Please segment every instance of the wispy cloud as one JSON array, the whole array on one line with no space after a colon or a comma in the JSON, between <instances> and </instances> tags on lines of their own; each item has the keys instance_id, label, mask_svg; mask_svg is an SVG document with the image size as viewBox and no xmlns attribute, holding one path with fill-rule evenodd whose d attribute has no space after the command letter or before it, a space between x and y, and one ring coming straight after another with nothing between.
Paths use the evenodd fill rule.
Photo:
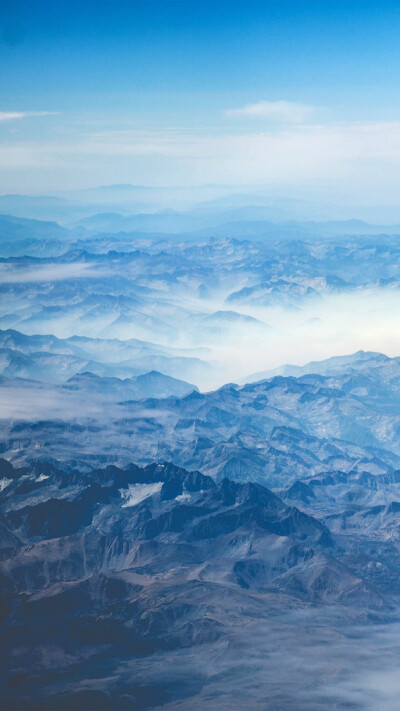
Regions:
<instances>
[{"instance_id":1,"label":"wispy cloud","mask_svg":"<svg viewBox=\"0 0 400 711\"><path fill-rule=\"evenodd\" d=\"M9 192L10 179L23 182L29 189L41 179L45 190L66 185L76 186L78 165L88 184L115 182L154 182L165 185L214 183L227 184L272 185L276 187L316 189L319 197L324 190L331 200L368 204L398 205L398 186L400 178L400 121L289 123L279 127L273 124L254 130L247 125L243 131L213 130L208 131L168 129L141 130L137 129L69 133L60 140L60 134L48 134L41 139L20 140L19 136L0 143L0 178L4 185L3 192Z\"/></svg>"},{"instance_id":2,"label":"wispy cloud","mask_svg":"<svg viewBox=\"0 0 400 711\"><path fill-rule=\"evenodd\" d=\"M20 112L4 111L0 111L0 122L5 121L9 121L21 119L29 117L33 117L53 115L57 114L59 112L41 111L28 111Z\"/></svg>"},{"instance_id":3,"label":"wispy cloud","mask_svg":"<svg viewBox=\"0 0 400 711\"><path fill-rule=\"evenodd\" d=\"M15 268L6 264L0 265L0 282L4 284L9 283L20 283L49 282L80 278L100 278L109 274L105 269L96 269L92 264L79 262L77 263L71 263L52 265L47 265L39 267L27 268Z\"/></svg>"},{"instance_id":4,"label":"wispy cloud","mask_svg":"<svg viewBox=\"0 0 400 711\"><path fill-rule=\"evenodd\" d=\"M236 118L261 119L273 122L281 122L300 123L308 119L314 111L313 107L294 102L286 101L282 100L278 101L263 101L251 104L248 104L241 108L229 109L224 113L230 118Z\"/></svg>"}]
</instances>

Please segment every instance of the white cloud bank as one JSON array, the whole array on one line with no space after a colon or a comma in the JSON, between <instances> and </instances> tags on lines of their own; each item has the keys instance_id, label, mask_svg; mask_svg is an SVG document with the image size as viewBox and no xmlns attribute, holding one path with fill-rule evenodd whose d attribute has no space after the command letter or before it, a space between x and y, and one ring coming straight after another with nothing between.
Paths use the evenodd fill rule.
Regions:
<instances>
[{"instance_id":1,"label":"white cloud bank","mask_svg":"<svg viewBox=\"0 0 400 711\"><path fill-rule=\"evenodd\" d=\"M314 108L300 103L292 102L283 100L275 101L268 101L264 100L259 102L245 105L244 107L232 109L228 109L225 113L230 118L265 120L275 122L301 123L309 118L314 113Z\"/></svg>"},{"instance_id":2,"label":"white cloud bank","mask_svg":"<svg viewBox=\"0 0 400 711\"><path fill-rule=\"evenodd\" d=\"M81 181L88 185L118 182L172 186L211 183L225 185L265 185L291 192L297 188L317 197L325 194L331 204L397 205L400 180L400 121L362 121L364 122L288 123L283 127L273 124L260 130L233 130L229 127L213 130L154 129L106 130L91 132L76 129L61 141L59 133L48 135L45 140L19 140L18 136L0 144L0 192L10 192L10 184L22 188L35 185L37 190L62 189L67 185L78 188Z\"/></svg>"}]
</instances>

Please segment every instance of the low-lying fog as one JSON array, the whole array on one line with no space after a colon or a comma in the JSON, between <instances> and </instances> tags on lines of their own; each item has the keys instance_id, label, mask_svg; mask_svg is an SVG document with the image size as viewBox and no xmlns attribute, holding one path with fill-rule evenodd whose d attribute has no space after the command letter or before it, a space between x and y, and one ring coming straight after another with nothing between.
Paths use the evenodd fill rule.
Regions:
<instances>
[{"instance_id":1,"label":"low-lying fog","mask_svg":"<svg viewBox=\"0 0 400 711\"><path fill-rule=\"evenodd\" d=\"M249 325L240 324L236 329L227 330L213 343L204 339L203 344L212 349L213 358L223 364L232 381L241 381L252 373L271 370L285 363L299 365L341 354L348 354L361 350L382 352L392 357L400 355L400 292L393 289L372 288L330 295L320 298L304 300L290 308L278 306L267 308L246 307L246 309L235 307L236 311L252 316L269 325L270 329L266 330L253 324Z\"/></svg>"},{"instance_id":2,"label":"low-lying fog","mask_svg":"<svg viewBox=\"0 0 400 711\"><path fill-rule=\"evenodd\" d=\"M224 299L198 300L181 298L180 306L163 301L153 305L150 300L141 311L120 319L113 311L103 314L82 315L71 307L54 315L48 310L45 315L35 314L28 319L14 320L8 316L11 306L3 303L0 328L11 327L28 334L53 334L62 339L75 335L95 338L140 339L168 347L183 349L181 353L200 358L212 364L213 368L199 376L196 385L203 390L209 390L229 382L242 382L249 375L271 370L285 363L299 365L340 354L348 354L361 350L373 350L396 356L400 354L400 292L395 289L369 288L301 300L288 306L273 305L269 307L243 306L226 304ZM181 377L191 379L183 370Z\"/></svg>"},{"instance_id":3,"label":"low-lying fog","mask_svg":"<svg viewBox=\"0 0 400 711\"><path fill-rule=\"evenodd\" d=\"M186 698L162 705L164 711L173 711L190 707L191 711L201 711L209 706L218 711L229 711L233 708L254 711L311 711L355 709L359 711L393 711L398 708L400 689L400 623L360 625L346 611L343 619L343 609L327 610L305 608L285 615L280 614L268 621L260 620L245 627L228 644L198 647L193 654L190 650L164 655L160 653L151 665L145 661L135 667L135 683L151 685L155 690L168 681L184 691ZM133 671L126 666L127 675Z\"/></svg>"}]
</instances>

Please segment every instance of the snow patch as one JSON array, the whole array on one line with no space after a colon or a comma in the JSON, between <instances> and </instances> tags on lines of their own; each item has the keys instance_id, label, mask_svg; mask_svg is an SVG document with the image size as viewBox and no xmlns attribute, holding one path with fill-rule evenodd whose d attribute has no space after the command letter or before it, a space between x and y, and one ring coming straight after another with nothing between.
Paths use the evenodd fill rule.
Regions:
<instances>
[{"instance_id":1,"label":"snow patch","mask_svg":"<svg viewBox=\"0 0 400 711\"><path fill-rule=\"evenodd\" d=\"M36 479L36 483L39 483L46 480L50 478L49 475L42 474Z\"/></svg>"},{"instance_id":2,"label":"snow patch","mask_svg":"<svg viewBox=\"0 0 400 711\"><path fill-rule=\"evenodd\" d=\"M191 499L191 494L187 492L184 492L176 497L175 499L176 501L181 503L187 501Z\"/></svg>"},{"instance_id":3,"label":"snow patch","mask_svg":"<svg viewBox=\"0 0 400 711\"><path fill-rule=\"evenodd\" d=\"M160 491L164 482L157 482L152 484L141 484L129 485L128 490L121 489L120 494L125 500L121 507L131 507L136 505L145 499Z\"/></svg>"},{"instance_id":4,"label":"snow patch","mask_svg":"<svg viewBox=\"0 0 400 711\"><path fill-rule=\"evenodd\" d=\"M3 479L0 479L0 492L4 490L12 481L12 479L5 478L1 478Z\"/></svg>"}]
</instances>

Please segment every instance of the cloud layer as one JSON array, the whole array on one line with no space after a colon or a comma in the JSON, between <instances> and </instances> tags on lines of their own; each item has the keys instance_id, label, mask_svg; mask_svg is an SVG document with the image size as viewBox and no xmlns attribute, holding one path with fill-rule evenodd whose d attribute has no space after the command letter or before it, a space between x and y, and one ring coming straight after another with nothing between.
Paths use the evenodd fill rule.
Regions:
<instances>
[{"instance_id":1,"label":"cloud layer","mask_svg":"<svg viewBox=\"0 0 400 711\"><path fill-rule=\"evenodd\" d=\"M323 191L332 204L358 204L393 205L398 203L398 185L400 178L400 121L307 121L312 115L313 107L286 101L271 102L262 101L228 111L229 118L240 118L240 129L227 119L218 127L134 127L132 119L124 129L116 128L117 122L99 122L93 125L63 117L63 125L50 126L44 135L41 129L28 135L30 121L17 132L5 134L0 144L0 192L22 192L26 189L40 191L113 183L130 183L173 186L212 183L228 185L262 185L276 187L290 193L294 190L307 190L312 199L319 199ZM44 115L50 112L1 112L1 122L16 120L25 116Z\"/></svg>"},{"instance_id":2,"label":"cloud layer","mask_svg":"<svg viewBox=\"0 0 400 711\"><path fill-rule=\"evenodd\" d=\"M309 118L314 113L314 108L303 104L283 100L275 101L269 101L263 100L256 103L248 104L240 108L228 109L225 114L230 118L264 120L274 122L278 122L301 123Z\"/></svg>"}]
</instances>

